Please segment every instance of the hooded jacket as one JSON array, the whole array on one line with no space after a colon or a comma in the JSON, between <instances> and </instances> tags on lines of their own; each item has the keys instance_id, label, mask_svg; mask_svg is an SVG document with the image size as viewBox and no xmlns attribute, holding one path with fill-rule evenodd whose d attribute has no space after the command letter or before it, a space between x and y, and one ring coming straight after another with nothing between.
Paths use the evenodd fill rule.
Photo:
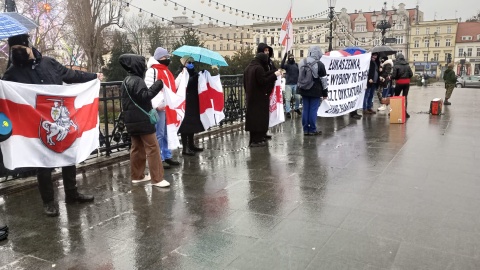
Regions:
<instances>
[{"instance_id":1,"label":"hooded jacket","mask_svg":"<svg viewBox=\"0 0 480 270\"><path fill-rule=\"evenodd\" d=\"M298 83L299 71L298 64L294 62L293 64L292 64L288 62L286 63L287 58L287 54L285 54L281 64L281 68L285 70L286 72L285 84L288 85L295 85Z\"/></svg>"},{"instance_id":2,"label":"hooded jacket","mask_svg":"<svg viewBox=\"0 0 480 270\"><path fill-rule=\"evenodd\" d=\"M390 81L391 81L391 77L393 68L393 63L392 59L388 59L381 64L380 73L379 84L383 87L387 87Z\"/></svg>"},{"instance_id":3,"label":"hooded jacket","mask_svg":"<svg viewBox=\"0 0 480 270\"><path fill-rule=\"evenodd\" d=\"M149 89L146 85L143 78L146 69L145 62L145 57L133 54L124 54L119 57L119 61L122 67L128 72L128 76L124 80L121 87L122 95L122 107L124 115L124 120L127 131L130 135L140 136L141 135L151 134L156 132L155 125L151 124L148 116L137 107L134 102L143 109L147 114L152 108L151 100L155 97L163 87L163 83L162 80L157 80Z\"/></svg>"},{"instance_id":4,"label":"hooded jacket","mask_svg":"<svg viewBox=\"0 0 480 270\"><path fill-rule=\"evenodd\" d=\"M28 84L47 84L62 85L64 82L69 84L72 83L83 83L97 78L97 74L70 69L62 65L54 59L49 57L43 57L39 51L34 48L32 49L35 59L30 59L31 64L22 66L20 67L12 65L6 71L2 79L6 81L10 81Z\"/></svg>"},{"instance_id":5,"label":"hooded jacket","mask_svg":"<svg viewBox=\"0 0 480 270\"><path fill-rule=\"evenodd\" d=\"M273 48L264 43L259 43L259 45L257 47L257 54L260 53L264 53L264 51L267 47L269 51L269 59L267 69L266 71L276 71L277 69L271 59L274 55Z\"/></svg>"},{"instance_id":6,"label":"hooded jacket","mask_svg":"<svg viewBox=\"0 0 480 270\"><path fill-rule=\"evenodd\" d=\"M446 86L448 84L456 84L457 79L452 67L448 67L444 74L443 78L445 82Z\"/></svg>"},{"instance_id":7,"label":"hooded jacket","mask_svg":"<svg viewBox=\"0 0 480 270\"><path fill-rule=\"evenodd\" d=\"M310 97L328 97L328 88L327 75L326 70L324 64L320 60L323 55L321 48L317 46L311 46L308 51L308 56L303 60L299 63L299 70L306 63L304 62L310 63L317 62L317 65L312 66L314 81L312 88L308 89L304 89L298 88L299 95Z\"/></svg>"},{"instance_id":8,"label":"hooded jacket","mask_svg":"<svg viewBox=\"0 0 480 270\"><path fill-rule=\"evenodd\" d=\"M410 79L413 75L411 68L405 58L403 54L398 54L397 59L395 63L393 68L392 79L395 79L397 84L410 84Z\"/></svg>"},{"instance_id":9,"label":"hooded jacket","mask_svg":"<svg viewBox=\"0 0 480 270\"><path fill-rule=\"evenodd\" d=\"M268 132L269 116L269 102L270 104L269 96L273 90L273 86L277 78L274 71L266 71L268 65L269 59L268 55L267 55L262 52L257 54L256 56L246 68L244 72L244 87L246 94L246 115L245 130L252 132Z\"/></svg>"}]
</instances>

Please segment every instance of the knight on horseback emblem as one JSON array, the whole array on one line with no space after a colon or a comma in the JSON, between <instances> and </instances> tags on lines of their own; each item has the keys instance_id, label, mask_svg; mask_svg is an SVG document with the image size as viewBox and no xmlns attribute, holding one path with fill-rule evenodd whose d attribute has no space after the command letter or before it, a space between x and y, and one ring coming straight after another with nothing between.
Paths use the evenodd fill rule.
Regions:
<instances>
[{"instance_id":1,"label":"knight on horseback emblem","mask_svg":"<svg viewBox=\"0 0 480 270\"><path fill-rule=\"evenodd\" d=\"M46 130L47 136L46 138L49 145L55 145L53 138L56 136L55 140L58 142L63 141L67 136L70 131L71 126L75 130L79 130L77 125L70 117L70 113L68 109L64 104L64 99L46 99L54 102L53 103L50 114L53 120L53 122L46 120L41 122L42 127Z\"/></svg>"}]
</instances>

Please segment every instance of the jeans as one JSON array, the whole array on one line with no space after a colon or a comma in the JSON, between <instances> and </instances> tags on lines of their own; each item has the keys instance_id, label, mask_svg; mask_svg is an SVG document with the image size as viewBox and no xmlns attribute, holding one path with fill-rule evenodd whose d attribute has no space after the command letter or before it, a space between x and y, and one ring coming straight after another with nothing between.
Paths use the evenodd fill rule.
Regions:
<instances>
[{"instance_id":1,"label":"jeans","mask_svg":"<svg viewBox=\"0 0 480 270\"><path fill-rule=\"evenodd\" d=\"M390 83L387 87L383 88L382 94L382 98L386 98L388 97L393 96L392 86L391 88Z\"/></svg>"},{"instance_id":2,"label":"jeans","mask_svg":"<svg viewBox=\"0 0 480 270\"><path fill-rule=\"evenodd\" d=\"M317 132L316 126L317 114L320 104L320 97L313 97L303 96L303 106L302 123L303 129L305 133L312 133Z\"/></svg>"},{"instance_id":3,"label":"jeans","mask_svg":"<svg viewBox=\"0 0 480 270\"><path fill-rule=\"evenodd\" d=\"M373 105L373 98L378 85L374 84L369 87L367 87L363 103L363 110L365 110L372 109Z\"/></svg>"},{"instance_id":4,"label":"jeans","mask_svg":"<svg viewBox=\"0 0 480 270\"><path fill-rule=\"evenodd\" d=\"M167 131L166 124L166 115L165 111L157 111L159 118L159 120L156 125L156 136L158 143L160 147L160 153L162 161L172 158L172 154L170 150L168 148Z\"/></svg>"},{"instance_id":5,"label":"jeans","mask_svg":"<svg viewBox=\"0 0 480 270\"><path fill-rule=\"evenodd\" d=\"M297 90L297 85L286 85L285 88L285 110L287 113L291 111L291 99L292 95L294 96L295 100L295 102L294 109L298 111L301 97L299 94L296 94Z\"/></svg>"}]
</instances>

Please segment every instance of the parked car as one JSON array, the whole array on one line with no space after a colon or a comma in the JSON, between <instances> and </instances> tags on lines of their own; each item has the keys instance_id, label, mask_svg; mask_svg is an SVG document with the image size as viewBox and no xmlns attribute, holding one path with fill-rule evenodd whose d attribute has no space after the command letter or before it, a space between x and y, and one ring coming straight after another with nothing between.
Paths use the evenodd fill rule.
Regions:
<instances>
[{"instance_id":1,"label":"parked car","mask_svg":"<svg viewBox=\"0 0 480 270\"><path fill-rule=\"evenodd\" d=\"M480 76L476 75L474 76L470 76L458 77L457 79L456 86L460 88L467 87L480 87Z\"/></svg>"}]
</instances>

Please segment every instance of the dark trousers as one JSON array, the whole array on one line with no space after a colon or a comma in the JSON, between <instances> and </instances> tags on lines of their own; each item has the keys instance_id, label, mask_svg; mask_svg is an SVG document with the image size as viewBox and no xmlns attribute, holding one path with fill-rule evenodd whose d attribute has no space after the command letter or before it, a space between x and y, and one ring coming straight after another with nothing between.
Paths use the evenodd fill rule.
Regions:
<instances>
[{"instance_id":1,"label":"dark trousers","mask_svg":"<svg viewBox=\"0 0 480 270\"><path fill-rule=\"evenodd\" d=\"M264 141L265 139L265 132L250 132L250 144L254 143L258 143Z\"/></svg>"},{"instance_id":2,"label":"dark trousers","mask_svg":"<svg viewBox=\"0 0 480 270\"><path fill-rule=\"evenodd\" d=\"M399 96L401 92L403 97L404 95L405 99L405 106L407 110L408 101L407 98L410 86L409 84L396 84L394 91L395 96Z\"/></svg>"},{"instance_id":3,"label":"dark trousers","mask_svg":"<svg viewBox=\"0 0 480 270\"><path fill-rule=\"evenodd\" d=\"M54 188L52 180L52 168L37 168L37 178L39 189L42 199L44 203L48 203L54 201ZM76 165L62 167L62 175L64 188L66 196L75 196L77 191L76 182Z\"/></svg>"}]
</instances>

